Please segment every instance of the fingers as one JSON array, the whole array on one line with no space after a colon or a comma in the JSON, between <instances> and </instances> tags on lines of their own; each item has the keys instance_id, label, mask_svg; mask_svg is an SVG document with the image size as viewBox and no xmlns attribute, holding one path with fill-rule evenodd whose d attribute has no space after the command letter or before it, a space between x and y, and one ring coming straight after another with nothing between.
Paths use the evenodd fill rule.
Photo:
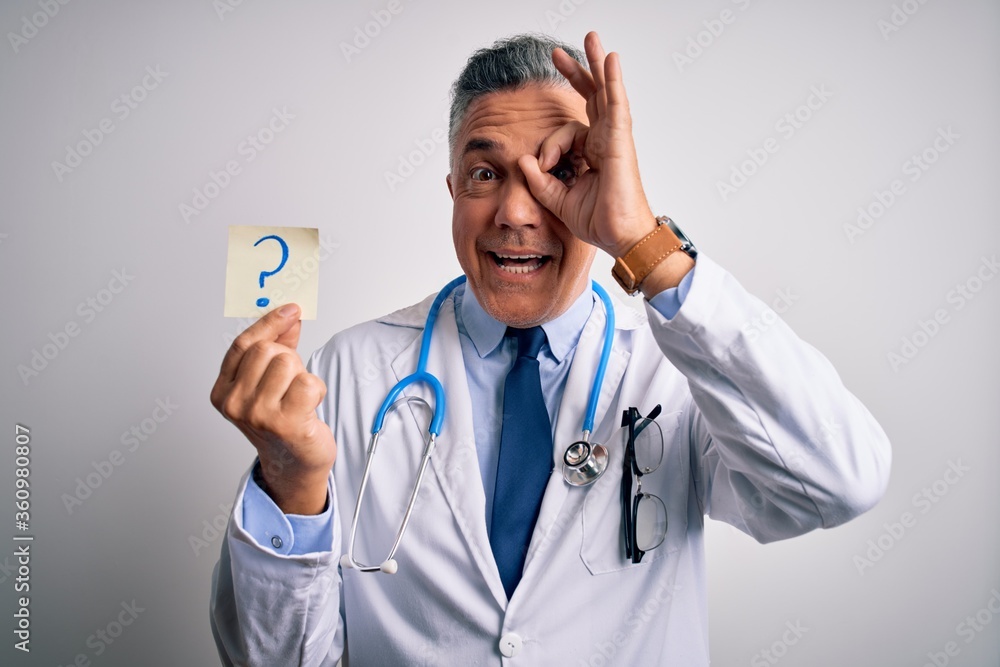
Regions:
<instances>
[{"instance_id":1,"label":"fingers","mask_svg":"<svg viewBox=\"0 0 1000 667\"><path fill-rule=\"evenodd\" d=\"M281 401L282 411L290 415L313 414L326 395L327 391L326 384L316 375L303 371L294 377Z\"/></svg>"},{"instance_id":2,"label":"fingers","mask_svg":"<svg viewBox=\"0 0 1000 667\"><path fill-rule=\"evenodd\" d=\"M607 101L605 66L606 54L596 32L590 31L585 38L585 49L591 72L594 80L597 109L599 116L603 117L606 113Z\"/></svg>"},{"instance_id":3,"label":"fingers","mask_svg":"<svg viewBox=\"0 0 1000 667\"><path fill-rule=\"evenodd\" d=\"M553 63L560 72L569 82L574 89L585 99L589 99L594 94L595 88L594 79L584 66L560 48L556 48L552 55Z\"/></svg>"},{"instance_id":4,"label":"fingers","mask_svg":"<svg viewBox=\"0 0 1000 667\"><path fill-rule=\"evenodd\" d=\"M247 378L247 385L253 388L250 398L271 408L277 409L281 403L295 377L306 372L297 356L290 354L277 354L270 359L257 381ZM242 384L243 376L241 372L240 379Z\"/></svg>"},{"instance_id":5,"label":"fingers","mask_svg":"<svg viewBox=\"0 0 1000 667\"><path fill-rule=\"evenodd\" d=\"M607 113L608 106L612 101L612 94L616 103L625 103L619 59L616 53L606 54L597 33L592 31L585 38L585 50L590 70L558 47L552 53L553 63L577 92L587 100L587 113L592 126ZM617 88L613 91L609 90L612 84Z\"/></svg>"},{"instance_id":6,"label":"fingers","mask_svg":"<svg viewBox=\"0 0 1000 667\"><path fill-rule=\"evenodd\" d=\"M266 405L267 409L279 412L285 417L295 420L303 416L310 417L326 394L326 385L319 377L306 371L297 356L291 353L275 355L270 361L256 385L251 397L254 402Z\"/></svg>"},{"instance_id":7,"label":"fingers","mask_svg":"<svg viewBox=\"0 0 1000 667\"><path fill-rule=\"evenodd\" d=\"M525 176L529 189L534 197L556 216L563 220L562 209L566 196L569 191L565 185L555 177L540 170L538 160L529 154L519 158L518 164Z\"/></svg>"},{"instance_id":8,"label":"fingers","mask_svg":"<svg viewBox=\"0 0 1000 667\"><path fill-rule=\"evenodd\" d=\"M290 304L268 313L236 338L225 355L219 375L211 391L211 402L226 418L235 421L241 420L258 390L258 386L270 366L277 357L285 357L277 363L294 367L297 372L304 372L304 367L295 349L301 328L301 321L297 319L300 312L297 305ZM283 388L277 399L285 393ZM291 378L284 383L286 387Z\"/></svg>"},{"instance_id":9,"label":"fingers","mask_svg":"<svg viewBox=\"0 0 1000 667\"><path fill-rule=\"evenodd\" d=\"M274 341L294 350L297 347L301 325L299 318L300 310L297 304L288 304L265 315L236 338L224 357L220 371L220 380L232 381L235 377L243 357L259 341Z\"/></svg>"},{"instance_id":10,"label":"fingers","mask_svg":"<svg viewBox=\"0 0 1000 667\"><path fill-rule=\"evenodd\" d=\"M255 344L243 357L235 378L229 381L220 377L213 388L212 399L213 404L228 419L235 422L245 419L251 408L261 397L265 389L260 386L267 375L268 383L267 391L277 395L268 397L275 403L280 400L294 375L305 370L296 352L274 342L261 341ZM284 386L280 387L274 386L279 382L275 375L284 368Z\"/></svg>"},{"instance_id":11,"label":"fingers","mask_svg":"<svg viewBox=\"0 0 1000 667\"><path fill-rule=\"evenodd\" d=\"M236 409L240 410L239 418L255 429L272 432L287 437L301 436L298 429L316 419L315 410L326 394L326 385L320 378L306 371L292 354L280 354L272 358L259 381ZM284 431L292 428L291 432Z\"/></svg>"},{"instance_id":12,"label":"fingers","mask_svg":"<svg viewBox=\"0 0 1000 667\"><path fill-rule=\"evenodd\" d=\"M613 51L605 61L607 111L610 122L614 125L619 125L626 120L630 123L629 107L622 74L619 55Z\"/></svg>"},{"instance_id":13,"label":"fingers","mask_svg":"<svg viewBox=\"0 0 1000 667\"><path fill-rule=\"evenodd\" d=\"M539 150L538 167L540 171L547 172L559 164L565 154L572 153L582 156L589 127L577 121L571 121L562 126L543 140Z\"/></svg>"},{"instance_id":14,"label":"fingers","mask_svg":"<svg viewBox=\"0 0 1000 667\"><path fill-rule=\"evenodd\" d=\"M553 50L553 63L571 85L586 101L586 111L590 125L595 125L600 118L598 108L594 80L591 74L584 65L569 55L560 48Z\"/></svg>"},{"instance_id":15,"label":"fingers","mask_svg":"<svg viewBox=\"0 0 1000 667\"><path fill-rule=\"evenodd\" d=\"M301 329L300 310L296 304L289 304L267 314L237 337L227 352L211 394L212 405L244 434L257 451L264 469L268 493L285 513L316 514L321 511L326 498L326 477L336 458L336 444L329 426L318 418L316 408L326 395L326 383L307 371L296 350Z\"/></svg>"},{"instance_id":16,"label":"fingers","mask_svg":"<svg viewBox=\"0 0 1000 667\"><path fill-rule=\"evenodd\" d=\"M301 331L302 323L298 316L299 311L296 309L296 315L292 318L294 322L290 328L278 336L280 337L275 342L296 351Z\"/></svg>"},{"instance_id":17,"label":"fingers","mask_svg":"<svg viewBox=\"0 0 1000 667\"><path fill-rule=\"evenodd\" d=\"M519 163L533 196L557 216L561 218L560 214L567 190L565 183L548 172L558 165L567 154L573 154L582 158L589 127L577 121L572 121L562 126L542 141L537 158L530 155L522 156Z\"/></svg>"}]
</instances>

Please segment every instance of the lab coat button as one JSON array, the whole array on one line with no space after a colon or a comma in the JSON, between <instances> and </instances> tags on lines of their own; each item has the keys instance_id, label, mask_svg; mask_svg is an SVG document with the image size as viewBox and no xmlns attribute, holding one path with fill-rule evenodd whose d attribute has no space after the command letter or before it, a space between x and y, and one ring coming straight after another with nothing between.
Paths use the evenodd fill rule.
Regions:
<instances>
[{"instance_id":1,"label":"lab coat button","mask_svg":"<svg viewBox=\"0 0 1000 667\"><path fill-rule=\"evenodd\" d=\"M276 549L281 549L283 542L279 536L273 536L271 539L272 546Z\"/></svg>"},{"instance_id":2,"label":"lab coat button","mask_svg":"<svg viewBox=\"0 0 1000 667\"><path fill-rule=\"evenodd\" d=\"M499 646L501 654L505 657L510 658L516 657L522 648L522 639L517 633L507 633L500 639Z\"/></svg>"}]
</instances>

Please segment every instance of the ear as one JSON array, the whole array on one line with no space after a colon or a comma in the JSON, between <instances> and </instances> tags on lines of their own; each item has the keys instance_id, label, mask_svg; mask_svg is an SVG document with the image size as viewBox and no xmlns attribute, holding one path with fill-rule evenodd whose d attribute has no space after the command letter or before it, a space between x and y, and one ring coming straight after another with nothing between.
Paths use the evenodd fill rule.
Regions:
<instances>
[{"instance_id":1,"label":"ear","mask_svg":"<svg viewBox=\"0 0 1000 667\"><path fill-rule=\"evenodd\" d=\"M454 201L454 193L452 187L451 179L451 175L450 173L446 175L446 182L448 189L449 193Z\"/></svg>"}]
</instances>

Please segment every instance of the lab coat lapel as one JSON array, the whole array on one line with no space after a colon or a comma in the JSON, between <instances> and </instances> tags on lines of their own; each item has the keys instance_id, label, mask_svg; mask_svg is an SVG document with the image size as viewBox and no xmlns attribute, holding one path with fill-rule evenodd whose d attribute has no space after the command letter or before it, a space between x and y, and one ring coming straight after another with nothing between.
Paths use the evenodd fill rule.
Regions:
<instances>
[{"instance_id":1,"label":"lab coat lapel","mask_svg":"<svg viewBox=\"0 0 1000 667\"><path fill-rule=\"evenodd\" d=\"M454 297L449 297L442 305L434 328L428 360L428 371L441 380L446 396L445 420L430 463L465 540L484 579L501 605L505 607L507 600L491 550L485 522L485 496L477 457L471 401L464 361L454 310ZM422 336L418 338L393 361L392 368L398 380L414 372L419 356ZM422 383L419 388L405 393L421 395L430 401L433 393ZM415 418L414 422L421 435L425 434L421 421Z\"/></svg>"},{"instance_id":2,"label":"lab coat lapel","mask_svg":"<svg viewBox=\"0 0 1000 667\"><path fill-rule=\"evenodd\" d=\"M553 471L547 484L524 568L524 577L528 579L530 571L538 571L532 565L532 560L545 558L546 547L559 540L559 536L572 522L579 512L588 487L573 487L565 481L562 474L563 455L568 445L582 438L582 428L590 393L600 360L604 339L606 318L602 305L595 305L578 343L567 380L554 432ZM594 430L603 436L607 428L600 428L605 421L631 355L620 342L621 330L616 326L616 338L599 395ZM626 321L632 322L626 313Z\"/></svg>"}]
</instances>

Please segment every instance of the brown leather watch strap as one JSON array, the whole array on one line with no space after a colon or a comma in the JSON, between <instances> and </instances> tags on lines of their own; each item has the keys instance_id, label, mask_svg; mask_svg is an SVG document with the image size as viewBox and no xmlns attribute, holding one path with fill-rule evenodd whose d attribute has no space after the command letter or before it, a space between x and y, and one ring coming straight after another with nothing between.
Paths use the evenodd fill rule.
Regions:
<instances>
[{"instance_id":1,"label":"brown leather watch strap","mask_svg":"<svg viewBox=\"0 0 1000 667\"><path fill-rule=\"evenodd\" d=\"M625 291L631 295L639 291L639 286L654 268L671 254L682 248L682 242L665 222L665 218L657 218L658 225L656 229L641 240L626 253L624 257L616 258L612 273L613 277Z\"/></svg>"}]
</instances>

